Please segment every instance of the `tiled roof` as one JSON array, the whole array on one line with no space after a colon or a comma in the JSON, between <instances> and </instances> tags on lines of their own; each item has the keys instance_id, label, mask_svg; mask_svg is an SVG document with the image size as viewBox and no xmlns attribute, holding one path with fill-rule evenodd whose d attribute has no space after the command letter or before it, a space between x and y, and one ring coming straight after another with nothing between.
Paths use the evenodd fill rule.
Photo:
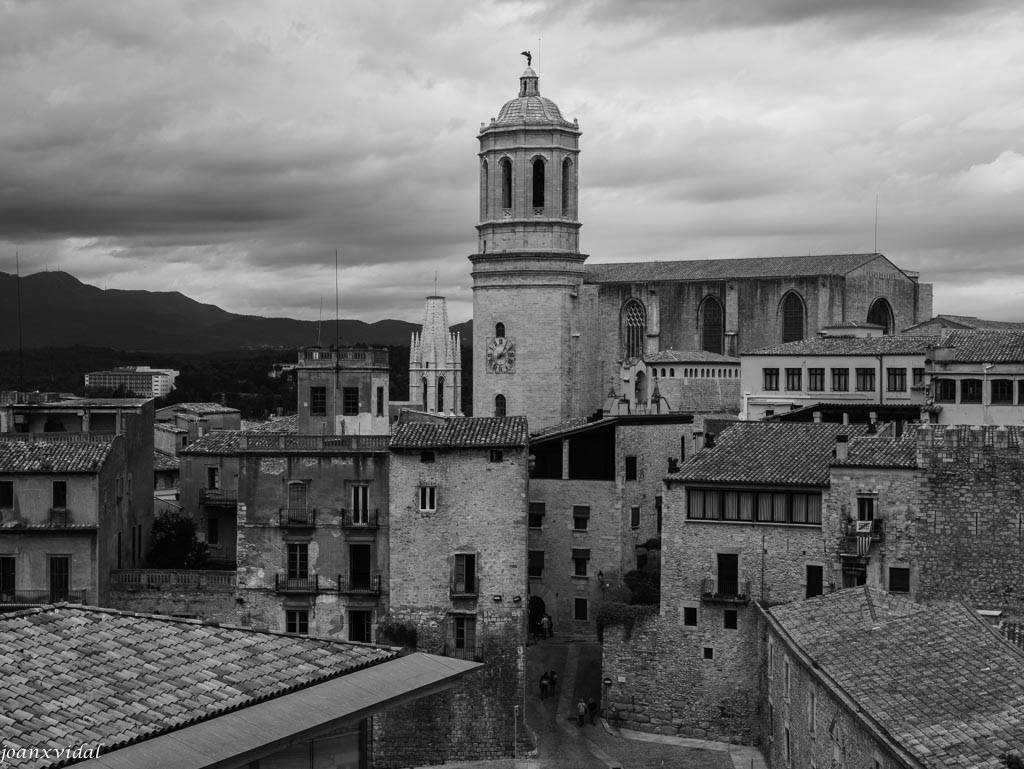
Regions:
<instances>
[{"instance_id":1,"label":"tiled roof","mask_svg":"<svg viewBox=\"0 0 1024 769\"><path fill-rule=\"evenodd\" d=\"M38 441L0 440L0 472L11 473L86 473L97 472L105 461L110 452L112 443L106 442L85 442L79 443Z\"/></svg>"},{"instance_id":2,"label":"tiled roof","mask_svg":"<svg viewBox=\"0 0 1024 769\"><path fill-rule=\"evenodd\" d=\"M853 699L857 706L924 766L1004 769L999 755L1024 746L1024 653L1002 638L967 606L960 604L925 606L867 588L855 588L808 600L774 607L769 612L826 678Z\"/></svg>"},{"instance_id":3,"label":"tiled roof","mask_svg":"<svg viewBox=\"0 0 1024 769\"><path fill-rule=\"evenodd\" d=\"M525 446L528 440L527 421L523 416L506 417L450 417L439 423L429 423L415 422L399 425L393 434L390 445L391 449L402 448L465 448L514 447Z\"/></svg>"},{"instance_id":4,"label":"tiled roof","mask_svg":"<svg viewBox=\"0 0 1024 769\"><path fill-rule=\"evenodd\" d=\"M646 356L642 359L647 363L678 362L739 364L739 358L703 351L662 350L650 356Z\"/></svg>"},{"instance_id":5,"label":"tiled roof","mask_svg":"<svg viewBox=\"0 0 1024 769\"><path fill-rule=\"evenodd\" d=\"M177 435L184 434L188 432L185 428L182 428L170 423L162 422L156 422L154 425L154 429L164 432L172 433Z\"/></svg>"},{"instance_id":6,"label":"tiled roof","mask_svg":"<svg viewBox=\"0 0 1024 769\"><path fill-rule=\"evenodd\" d=\"M174 404L172 407L175 412L185 412L198 415L232 413L240 413L238 409L226 406L218 403L202 402L194 403L182 403Z\"/></svg>"},{"instance_id":7,"label":"tiled roof","mask_svg":"<svg viewBox=\"0 0 1024 769\"><path fill-rule=\"evenodd\" d=\"M964 316L944 314L940 314L928 320L905 329L903 333L909 333L919 329L926 329L930 327L951 328L956 325L965 329L980 330L1024 330L1024 323L1020 322L986 320L971 316Z\"/></svg>"},{"instance_id":8,"label":"tiled roof","mask_svg":"<svg viewBox=\"0 0 1024 769\"><path fill-rule=\"evenodd\" d=\"M244 433L238 430L213 430L181 450L180 454L235 454L239 452L240 437Z\"/></svg>"},{"instance_id":9,"label":"tiled roof","mask_svg":"<svg viewBox=\"0 0 1024 769\"><path fill-rule=\"evenodd\" d=\"M1024 362L1024 330L1006 331L981 331L951 330L944 336L941 343L941 347L953 347L952 361L960 362L987 363Z\"/></svg>"},{"instance_id":10,"label":"tiled roof","mask_svg":"<svg viewBox=\"0 0 1024 769\"><path fill-rule=\"evenodd\" d=\"M656 281L719 280L746 278L772 278L829 275L844 275L876 259L888 261L882 254L848 254L844 255L798 256L706 260L596 264L590 264L585 266L585 283L632 283Z\"/></svg>"},{"instance_id":11,"label":"tiled roof","mask_svg":"<svg viewBox=\"0 0 1024 769\"><path fill-rule=\"evenodd\" d=\"M768 356L806 356L810 355L831 356L902 355L925 354L930 344L938 342L938 337L920 335L922 336L889 336L867 337L833 336L819 336L747 352L743 355Z\"/></svg>"},{"instance_id":12,"label":"tiled roof","mask_svg":"<svg viewBox=\"0 0 1024 769\"><path fill-rule=\"evenodd\" d=\"M297 423L298 419L297 415L291 415L282 417L274 418L267 421L257 422L253 422L243 421L243 428L245 432L264 434L269 433L297 434Z\"/></svg>"},{"instance_id":13,"label":"tiled roof","mask_svg":"<svg viewBox=\"0 0 1024 769\"><path fill-rule=\"evenodd\" d=\"M1012 447L1019 447L1024 446L1024 426L1016 425L999 426L987 425L983 426L973 425L931 425L923 428L932 432L932 442L934 446L949 446L955 433L957 445L967 446L979 437L982 447L994 447L996 443L996 435L998 430L1005 430L1008 445Z\"/></svg>"},{"instance_id":14,"label":"tiled roof","mask_svg":"<svg viewBox=\"0 0 1024 769\"><path fill-rule=\"evenodd\" d=\"M699 452L683 464L676 473L668 475L666 480L689 482L734 483L762 483L826 487L829 482L829 468L837 435L857 436L865 434L867 426L824 423L735 422L716 437L714 447Z\"/></svg>"},{"instance_id":15,"label":"tiled roof","mask_svg":"<svg viewBox=\"0 0 1024 769\"><path fill-rule=\"evenodd\" d=\"M43 747L100 743L106 752L371 666L398 657L398 650L276 634L88 607L58 606L0 615L0 723L6 744ZM29 766L42 767L51 763L34 761Z\"/></svg>"},{"instance_id":16,"label":"tiled roof","mask_svg":"<svg viewBox=\"0 0 1024 769\"><path fill-rule=\"evenodd\" d=\"M153 398L67 398L63 400L38 403L18 403L18 409L29 408L44 410L57 408L62 409L70 409L86 407L95 408L138 408L153 400Z\"/></svg>"},{"instance_id":17,"label":"tiled roof","mask_svg":"<svg viewBox=\"0 0 1024 769\"><path fill-rule=\"evenodd\" d=\"M885 328L880 324L872 323L864 321L846 320L827 324L823 327L827 329L839 328L860 329L872 329L881 330Z\"/></svg>"},{"instance_id":18,"label":"tiled roof","mask_svg":"<svg viewBox=\"0 0 1024 769\"><path fill-rule=\"evenodd\" d=\"M154 450L154 471L171 471L180 469L180 462L178 458L170 454L158 450Z\"/></svg>"},{"instance_id":19,"label":"tiled roof","mask_svg":"<svg viewBox=\"0 0 1024 769\"><path fill-rule=\"evenodd\" d=\"M853 438L849 441L847 459L843 461L835 460L832 464L839 466L883 467L896 468L917 468L917 448L916 433L912 430L908 430L898 439L886 436L863 436Z\"/></svg>"}]
</instances>

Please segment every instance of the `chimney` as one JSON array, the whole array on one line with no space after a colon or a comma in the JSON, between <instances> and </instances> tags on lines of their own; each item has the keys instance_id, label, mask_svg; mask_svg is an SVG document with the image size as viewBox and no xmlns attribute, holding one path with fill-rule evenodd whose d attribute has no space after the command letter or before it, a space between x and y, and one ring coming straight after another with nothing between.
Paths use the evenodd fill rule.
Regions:
<instances>
[{"instance_id":1,"label":"chimney","mask_svg":"<svg viewBox=\"0 0 1024 769\"><path fill-rule=\"evenodd\" d=\"M834 456L837 461L844 462L848 460L848 446L849 436L844 434L840 434L836 436L836 443L834 451Z\"/></svg>"},{"instance_id":2,"label":"chimney","mask_svg":"<svg viewBox=\"0 0 1024 769\"><path fill-rule=\"evenodd\" d=\"M712 433L707 433L705 437L704 448L709 449L714 448L715 435Z\"/></svg>"},{"instance_id":3,"label":"chimney","mask_svg":"<svg viewBox=\"0 0 1024 769\"><path fill-rule=\"evenodd\" d=\"M1009 448L1009 440L1008 431L1005 426L1000 426L996 428L995 433L994 444L996 449L1005 450Z\"/></svg>"},{"instance_id":4,"label":"chimney","mask_svg":"<svg viewBox=\"0 0 1024 769\"><path fill-rule=\"evenodd\" d=\"M816 410L813 414L813 419L814 423L822 423L822 412Z\"/></svg>"},{"instance_id":5,"label":"chimney","mask_svg":"<svg viewBox=\"0 0 1024 769\"><path fill-rule=\"evenodd\" d=\"M877 430L877 425L872 419L867 425L867 434L872 435L876 434Z\"/></svg>"},{"instance_id":6,"label":"chimney","mask_svg":"<svg viewBox=\"0 0 1024 769\"><path fill-rule=\"evenodd\" d=\"M668 473L671 474L678 472L679 468L679 462L677 458L671 457L668 460Z\"/></svg>"},{"instance_id":7,"label":"chimney","mask_svg":"<svg viewBox=\"0 0 1024 769\"><path fill-rule=\"evenodd\" d=\"M845 425L849 425L849 414L845 412L843 413L843 417L842 424Z\"/></svg>"}]
</instances>

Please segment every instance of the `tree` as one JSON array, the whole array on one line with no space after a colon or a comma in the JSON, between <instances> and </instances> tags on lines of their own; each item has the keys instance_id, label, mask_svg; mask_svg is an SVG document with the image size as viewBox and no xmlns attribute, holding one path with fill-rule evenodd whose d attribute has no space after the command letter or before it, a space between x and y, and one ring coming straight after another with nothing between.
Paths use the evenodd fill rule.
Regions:
<instances>
[{"instance_id":1,"label":"tree","mask_svg":"<svg viewBox=\"0 0 1024 769\"><path fill-rule=\"evenodd\" d=\"M148 556L150 567L170 569L179 568L191 569L200 568L205 564L207 557L207 544L198 540L196 522L177 513L166 512L156 518L153 525Z\"/></svg>"}]
</instances>

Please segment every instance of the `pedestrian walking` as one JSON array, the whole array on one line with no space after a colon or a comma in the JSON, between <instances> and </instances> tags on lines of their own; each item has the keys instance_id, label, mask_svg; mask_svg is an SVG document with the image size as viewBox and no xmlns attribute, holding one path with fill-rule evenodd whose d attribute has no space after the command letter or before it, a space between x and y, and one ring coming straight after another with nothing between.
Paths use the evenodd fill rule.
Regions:
<instances>
[{"instance_id":1,"label":"pedestrian walking","mask_svg":"<svg viewBox=\"0 0 1024 769\"><path fill-rule=\"evenodd\" d=\"M541 675L540 681L540 696L542 700L547 698L549 691L549 685L550 681L547 673L546 672Z\"/></svg>"},{"instance_id":2,"label":"pedestrian walking","mask_svg":"<svg viewBox=\"0 0 1024 769\"><path fill-rule=\"evenodd\" d=\"M549 689L552 696L554 696L555 692L555 688L557 683L557 676L555 671L551 670L548 675L549 681Z\"/></svg>"},{"instance_id":3,"label":"pedestrian walking","mask_svg":"<svg viewBox=\"0 0 1024 769\"><path fill-rule=\"evenodd\" d=\"M595 725L596 724L597 704L594 698L592 696L587 703L587 710L589 714L590 724Z\"/></svg>"},{"instance_id":4,"label":"pedestrian walking","mask_svg":"<svg viewBox=\"0 0 1024 769\"><path fill-rule=\"evenodd\" d=\"M542 618L540 622L541 630L541 637L546 638L550 636L550 627L551 621L549 615L545 614Z\"/></svg>"},{"instance_id":5,"label":"pedestrian walking","mask_svg":"<svg viewBox=\"0 0 1024 769\"><path fill-rule=\"evenodd\" d=\"M550 614L545 614L544 618L546 621L546 629L548 638L553 638L553 620Z\"/></svg>"},{"instance_id":6,"label":"pedestrian walking","mask_svg":"<svg viewBox=\"0 0 1024 769\"><path fill-rule=\"evenodd\" d=\"M577 705L578 726L581 727L584 725L584 720L586 715L588 711L587 704L581 697Z\"/></svg>"}]
</instances>

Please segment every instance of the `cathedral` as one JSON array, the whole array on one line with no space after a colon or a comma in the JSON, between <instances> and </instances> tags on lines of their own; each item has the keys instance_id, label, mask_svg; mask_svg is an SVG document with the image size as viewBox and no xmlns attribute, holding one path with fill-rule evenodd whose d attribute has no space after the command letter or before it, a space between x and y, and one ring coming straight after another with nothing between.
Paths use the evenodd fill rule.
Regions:
<instances>
[{"instance_id":1,"label":"cathedral","mask_svg":"<svg viewBox=\"0 0 1024 769\"><path fill-rule=\"evenodd\" d=\"M555 102L540 95L538 76L529 65L520 78L519 95L505 103L498 114L480 128L480 202L477 253L471 255L474 301L473 413L477 416L527 415L533 431L594 413L612 396L619 398L628 393L640 409L656 401L657 380L645 363L663 359L668 351L700 353L731 361L741 353L816 335L823 328L853 321L877 323L887 335L932 318L932 288L879 253L761 258L587 264L588 255L579 251L578 175L581 131L577 121L566 121Z\"/></svg>"}]
</instances>

